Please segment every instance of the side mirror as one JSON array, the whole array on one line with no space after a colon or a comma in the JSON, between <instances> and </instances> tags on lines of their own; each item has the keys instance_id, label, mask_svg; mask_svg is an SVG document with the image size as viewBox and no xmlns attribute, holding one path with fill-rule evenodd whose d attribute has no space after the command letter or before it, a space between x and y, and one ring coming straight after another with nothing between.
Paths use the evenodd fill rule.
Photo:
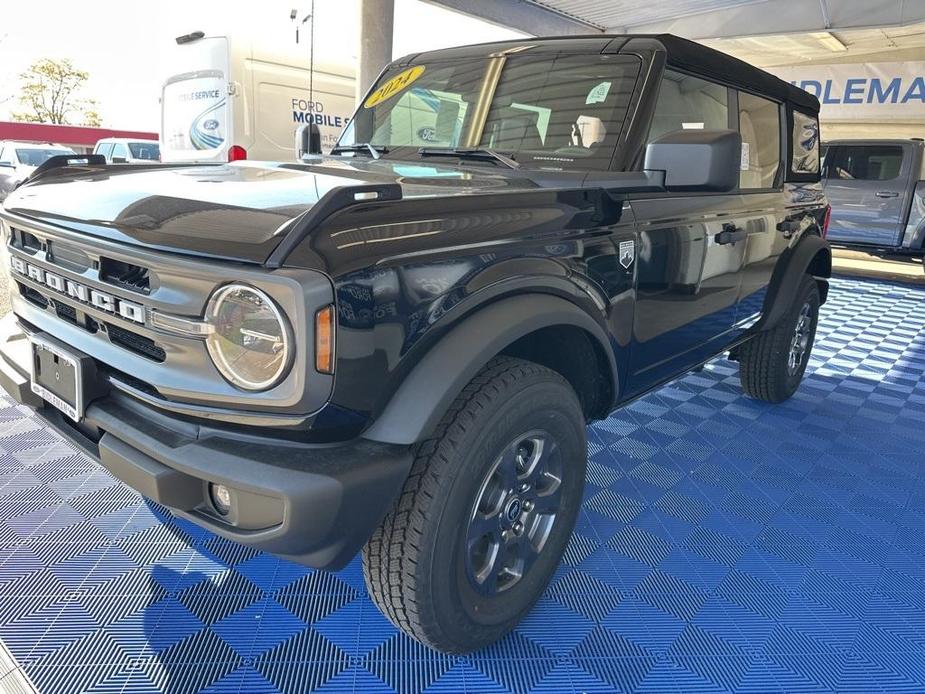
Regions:
<instances>
[{"instance_id":1,"label":"side mirror","mask_svg":"<svg viewBox=\"0 0 925 694\"><path fill-rule=\"evenodd\" d=\"M736 188L738 184L742 154L741 134L732 130L690 130L670 131L649 144L646 149L644 169L648 171L664 171L664 188L672 192L727 192Z\"/></svg>"},{"instance_id":2,"label":"side mirror","mask_svg":"<svg viewBox=\"0 0 925 694\"><path fill-rule=\"evenodd\" d=\"M127 159L124 157L115 156L117 157L112 157L112 163L123 163L121 164L127 163Z\"/></svg>"},{"instance_id":3,"label":"side mirror","mask_svg":"<svg viewBox=\"0 0 925 694\"><path fill-rule=\"evenodd\" d=\"M317 124L313 123L300 126L297 130L295 136L296 142L295 146L297 160L301 160L305 154L313 155L322 153L322 148L320 128Z\"/></svg>"}]
</instances>

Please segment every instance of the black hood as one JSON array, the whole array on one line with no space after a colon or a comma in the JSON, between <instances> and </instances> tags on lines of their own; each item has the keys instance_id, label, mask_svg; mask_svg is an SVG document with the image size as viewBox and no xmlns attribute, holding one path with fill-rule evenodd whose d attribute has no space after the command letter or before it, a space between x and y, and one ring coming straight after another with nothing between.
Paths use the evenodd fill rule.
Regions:
<instances>
[{"instance_id":1,"label":"black hood","mask_svg":"<svg viewBox=\"0 0 925 694\"><path fill-rule=\"evenodd\" d=\"M62 171L20 187L5 200L4 209L8 213L120 242L166 251L263 264L283 238L293 219L307 212L329 191L339 186L390 183L401 184L403 197L458 195L497 189L535 188L537 184L521 176L508 176L488 167L457 168L396 161L373 161L328 157L309 164L273 164L245 161L228 165L139 167L116 165L103 168Z\"/></svg>"}]
</instances>

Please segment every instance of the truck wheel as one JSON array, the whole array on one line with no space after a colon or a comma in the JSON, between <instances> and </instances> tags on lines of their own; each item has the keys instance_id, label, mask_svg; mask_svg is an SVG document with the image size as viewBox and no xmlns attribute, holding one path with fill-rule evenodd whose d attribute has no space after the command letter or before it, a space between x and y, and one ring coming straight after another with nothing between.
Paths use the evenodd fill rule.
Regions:
<instances>
[{"instance_id":1,"label":"truck wheel","mask_svg":"<svg viewBox=\"0 0 925 694\"><path fill-rule=\"evenodd\" d=\"M782 402L792 396L800 384L812 350L818 319L820 301L818 288L814 279L804 274L794 304L789 311L774 328L760 332L742 346L739 351L740 379L744 392L753 398L773 403Z\"/></svg>"},{"instance_id":2,"label":"truck wheel","mask_svg":"<svg viewBox=\"0 0 925 694\"><path fill-rule=\"evenodd\" d=\"M417 445L415 461L399 499L363 550L364 575L371 598L392 623L425 645L449 653L467 653L492 643L510 631L527 613L542 594L554 572L569 540L582 500L587 451L584 416L575 392L559 374L532 362L505 357L493 359L464 389L440 422L432 438Z\"/></svg>"}]
</instances>

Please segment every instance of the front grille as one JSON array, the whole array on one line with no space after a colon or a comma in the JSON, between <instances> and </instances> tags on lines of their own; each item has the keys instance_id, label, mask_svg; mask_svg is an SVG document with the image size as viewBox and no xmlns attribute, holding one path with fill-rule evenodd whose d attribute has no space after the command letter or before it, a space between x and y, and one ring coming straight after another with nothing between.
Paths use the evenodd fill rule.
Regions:
<instances>
[{"instance_id":1,"label":"front grille","mask_svg":"<svg viewBox=\"0 0 925 694\"><path fill-rule=\"evenodd\" d=\"M292 277L281 278L259 266L200 261L180 254L168 254L82 233L77 229L60 229L45 225L34 228L14 224L8 228L4 212L3 231L12 230L9 246L10 285L20 321L28 317L51 335L96 360L98 369L116 369L131 376L131 392L144 401L156 397L168 408L175 408L171 403L188 403L203 407L252 410L285 411L298 380L294 376L279 387L280 397L272 402L263 394L247 397L234 392L213 366L205 340L194 335L163 329L152 322L152 315L199 316L215 290L232 279L257 286L274 297L291 297L284 305L297 305L295 319L300 321L308 307L299 291L290 296ZM329 291L326 279L307 269L298 271L298 281L309 283L304 294L313 298ZM318 381L319 388L307 388L306 408L322 407L331 384L327 379ZM313 369L308 380L317 381Z\"/></svg>"},{"instance_id":2,"label":"front grille","mask_svg":"<svg viewBox=\"0 0 925 694\"><path fill-rule=\"evenodd\" d=\"M100 328L100 323L89 316L84 316L83 320L79 319L78 311L73 307L60 301L48 299L40 292L24 284L17 282L20 294L31 303L43 309L47 309L52 306L57 317L78 326L91 333L96 333ZM160 363L165 361L166 353L164 349L152 340L111 323L105 323L106 329L110 342L139 355Z\"/></svg>"},{"instance_id":3,"label":"front grille","mask_svg":"<svg viewBox=\"0 0 925 694\"><path fill-rule=\"evenodd\" d=\"M128 350L157 362L163 362L166 358L166 351L152 340L107 322L106 328L110 341Z\"/></svg>"}]
</instances>

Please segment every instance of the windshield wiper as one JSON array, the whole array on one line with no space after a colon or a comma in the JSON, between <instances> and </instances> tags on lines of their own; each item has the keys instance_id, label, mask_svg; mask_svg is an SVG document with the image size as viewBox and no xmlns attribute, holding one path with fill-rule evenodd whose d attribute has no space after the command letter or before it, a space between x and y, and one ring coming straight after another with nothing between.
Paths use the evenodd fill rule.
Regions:
<instances>
[{"instance_id":1,"label":"windshield wiper","mask_svg":"<svg viewBox=\"0 0 925 694\"><path fill-rule=\"evenodd\" d=\"M452 156L461 158L484 159L488 159L496 161L510 168L515 169L520 168L520 164L510 157L488 148L435 148L423 147L418 150L419 155L423 157L432 156Z\"/></svg>"},{"instance_id":2,"label":"windshield wiper","mask_svg":"<svg viewBox=\"0 0 925 694\"><path fill-rule=\"evenodd\" d=\"M367 143L356 143L358 144L346 145L337 145L331 150L331 154L336 154L340 152L368 152L372 158L377 160L380 159L381 155L387 153L388 151L385 147L377 146Z\"/></svg>"}]
</instances>

